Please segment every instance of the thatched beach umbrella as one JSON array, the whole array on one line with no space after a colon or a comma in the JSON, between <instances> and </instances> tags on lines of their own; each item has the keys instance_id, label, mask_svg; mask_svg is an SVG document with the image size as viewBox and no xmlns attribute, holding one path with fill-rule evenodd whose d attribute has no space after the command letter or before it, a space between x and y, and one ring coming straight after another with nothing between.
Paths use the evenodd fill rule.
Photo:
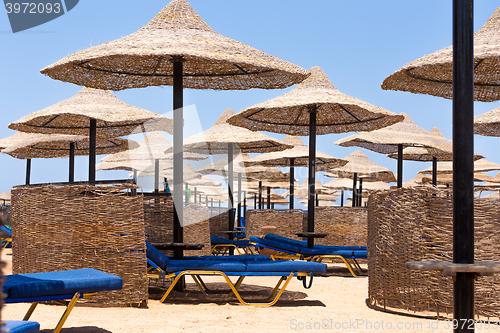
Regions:
<instances>
[{"instance_id":1,"label":"thatched beach umbrella","mask_svg":"<svg viewBox=\"0 0 500 333\"><path fill-rule=\"evenodd\" d=\"M114 90L152 86L173 85L173 102L175 131L174 136L174 165L175 179L182 179L182 146L183 136L182 129L183 87L199 89L232 90L244 90L252 88L274 89L287 87L305 79L308 74L304 69L224 36L212 30L185 0L173 0L148 23L136 32L128 36L75 53L40 71L53 78L82 85ZM182 200L181 194L182 184L176 180L173 187L178 189L174 198L174 222L174 240L182 243ZM182 258L182 251L174 251L174 257Z\"/></svg>"},{"instance_id":2,"label":"thatched beach umbrella","mask_svg":"<svg viewBox=\"0 0 500 333\"><path fill-rule=\"evenodd\" d=\"M314 67L310 69L311 76L298 85L290 92L278 97L245 109L230 119L229 123L254 130L261 130L294 135L309 136L309 176L310 188L308 214L308 233L314 233L314 193L316 150L316 134L340 133L352 131L369 131L391 125L404 118L388 111L342 93L333 85L321 68ZM308 247L313 247L313 238L308 238Z\"/></svg>"},{"instance_id":3,"label":"thatched beach umbrella","mask_svg":"<svg viewBox=\"0 0 500 333\"><path fill-rule=\"evenodd\" d=\"M10 124L9 128L23 132L49 134L83 135L89 137L89 181L95 181L95 150L97 137L111 138L128 135L135 131L139 125L149 122L161 122L165 124L171 123L168 118L152 112L135 107L121 101L110 91L88 88L83 88L74 96L41 110L30 114ZM172 130L167 125L165 130Z\"/></svg>"},{"instance_id":4,"label":"thatched beach umbrella","mask_svg":"<svg viewBox=\"0 0 500 333\"><path fill-rule=\"evenodd\" d=\"M488 161L485 159L479 159L474 162L474 173L481 172L486 172L491 171L500 170L500 164ZM453 174L453 162L441 162L437 164L437 174ZM424 174L432 174L432 168L428 168L418 172Z\"/></svg>"},{"instance_id":5,"label":"thatched beach umbrella","mask_svg":"<svg viewBox=\"0 0 500 333\"><path fill-rule=\"evenodd\" d=\"M287 135L283 141L284 143L292 145L293 148L278 152L273 152L260 155L245 163L248 165L259 165L281 167L290 167L290 184L289 188L290 194L290 209L294 209L294 188L293 184L294 176L294 167L307 167L309 163L309 149L298 136ZM347 162L320 152L316 152L316 159L315 163L317 171L324 171L330 168L345 165Z\"/></svg>"},{"instance_id":6,"label":"thatched beach umbrella","mask_svg":"<svg viewBox=\"0 0 500 333\"><path fill-rule=\"evenodd\" d=\"M234 217L232 209L233 205L233 156L234 152L250 153L259 153L280 151L293 147L264 134L239 127L231 125L226 121L236 113L231 109L226 109L211 128L204 131L184 140L183 149L188 152L213 155L216 154L228 154L228 197L230 205L229 210L229 229L233 230ZM241 180L238 183L238 224L241 216L240 206L241 196Z\"/></svg>"},{"instance_id":7,"label":"thatched beach umbrella","mask_svg":"<svg viewBox=\"0 0 500 333\"><path fill-rule=\"evenodd\" d=\"M362 132L336 141L335 144L345 147L354 146L362 147L376 152L386 154L397 153L398 167L398 177L397 181L398 187L402 187L403 177L403 147L415 147L434 148L435 157L439 158L441 153L447 157L452 148L452 141L440 136L427 131L415 124L407 114L402 113L404 120L400 122L387 127L370 132Z\"/></svg>"},{"instance_id":8,"label":"thatched beach umbrella","mask_svg":"<svg viewBox=\"0 0 500 333\"><path fill-rule=\"evenodd\" d=\"M500 137L500 107L499 107L480 115L474 117L474 133L480 135L489 136Z\"/></svg>"},{"instance_id":9,"label":"thatched beach umbrella","mask_svg":"<svg viewBox=\"0 0 500 333\"><path fill-rule=\"evenodd\" d=\"M463 266L482 265L474 260L474 182L473 178L474 166L474 150L473 101L494 101L500 99L500 73L498 69L500 65L500 6L493 14L483 27L473 35L473 0L453 0L453 46L423 57L408 64L384 80L381 88L428 94L453 99L453 161L456 167L453 173L454 186L453 191L453 266ZM474 321L474 281L476 274L472 270L468 271L461 269L453 279L454 299L454 320L463 321ZM463 331L467 328L460 328L456 331Z\"/></svg>"},{"instance_id":10,"label":"thatched beach umbrella","mask_svg":"<svg viewBox=\"0 0 500 333\"><path fill-rule=\"evenodd\" d=\"M54 158L69 157L69 182L74 182L74 156L85 156L89 154L89 140L88 136L76 135L45 134L18 132L13 135L3 140L3 145L8 145L1 152L16 158L27 160L26 179L26 184L30 183L31 158ZM96 138L96 155L108 154L136 148L139 146L135 141L119 138L102 138Z\"/></svg>"},{"instance_id":11,"label":"thatched beach umbrella","mask_svg":"<svg viewBox=\"0 0 500 333\"><path fill-rule=\"evenodd\" d=\"M372 181L395 182L396 179L392 171L373 162L364 154L360 151L356 151L343 158L343 160L347 160L348 164L343 167L333 169L328 173L324 175L334 178L347 178L352 179L352 191L355 198L360 194L362 194L362 185L363 179L367 181ZM358 179L359 177L360 189L358 194L357 192L357 185ZM353 207L356 206L356 201L352 201Z\"/></svg>"}]
</instances>

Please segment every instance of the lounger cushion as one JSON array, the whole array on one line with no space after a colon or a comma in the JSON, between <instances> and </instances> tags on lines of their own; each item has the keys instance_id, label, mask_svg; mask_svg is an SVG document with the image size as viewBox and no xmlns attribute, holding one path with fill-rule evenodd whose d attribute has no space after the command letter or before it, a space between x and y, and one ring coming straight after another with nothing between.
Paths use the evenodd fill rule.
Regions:
<instances>
[{"instance_id":1,"label":"lounger cushion","mask_svg":"<svg viewBox=\"0 0 500 333\"><path fill-rule=\"evenodd\" d=\"M246 266L244 262L240 261L228 261L213 259L191 259L187 260L169 260L166 272L173 272L189 270L199 270L216 271L239 272L246 272Z\"/></svg>"},{"instance_id":2,"label":"lounger cushion","mask_svg":"<svg viewBox=\"0 0 500 333\"><path fill-rule=\"evenodd\" d=\"M264 239L252 236L250 237L250 241L266 246L292 253L299 253L299 254L312 256L317 255L338 255L351 258L367 258L367 253L366 248L356 247L349 247L317 245L311 249L306 247L306 243L298 240L294 240L289 238L273 234L267 234Z\"/></svg>"},{"instance_id":3,"label":"lounger cushion","mask_svg":"<svg viewBox=\"0 0 500 333\"><path fill-rule=\"evenodd\" d=\"M158 249L153 246L148 242L146 240L146 252L147 258L148 258L162 269L165 270L169 262L169 258L158 250Z\"/></svg>"},{"instance_id":4,"label":"lounger cushion","mask_svg":"<svg viewBox=\"0 0 500 333\"><path fill-rule=\"evenodd\" d=\"M90 268L83 269L38 273L9 275L5 277L5 282L3 285L3 291L7 296L7 298L24 298L45 296L73 294L77 292L84 293L90 293L108 290L116 290L122 288L122 278L118 276Z\"/></svg>"},{"instance_id":5,"label":"lounger cushion","mask_svg":"<svg viewBox=\"0 0 500 333\"><path fill-rule=\"evenodd\" d=\"M269 262L247 262L247 272L312 272L317 273L322 272L326 272L327 266L326 264L312 262L296 261L271 261Z\"/></svg>"},{"instance_id":6,"label":"lounger cushion","mask_svg":"<svg viewBox=\"0 0 500 333\"><path fill-rule=\"evenodd\" d=\"M38 333L40 328L40 324L38 322L28 321L15 321L7 320L9 321L5 321L5 325L2 328L7 330L7 332L12 333Z\"/></svg>"},{"instance_id":7,"label":"lounger cushion","mask_svg":"<svg viewBox=\"0 0 500 333\"><path fill-rule=\"evenodd\" d=\"M245 261L243 262L252 261L271 261L271 258L265 255L227 255L225 256L209 256L189 257L185 257L185 259L210 259L222 261Z\"/></svg>"},{"instance_id":8,"label":"lounger cushion","mask_svg":"<svg viewBox=\"0 0 500 333\"><path fill-rule=\"evenodd\" d=\"M224 238L215 236L210 236L210 239L211 245L217 245L221 244L222 245L230 245L234 243L234 241L229 239Z\"/></svg>"}]
</instances>

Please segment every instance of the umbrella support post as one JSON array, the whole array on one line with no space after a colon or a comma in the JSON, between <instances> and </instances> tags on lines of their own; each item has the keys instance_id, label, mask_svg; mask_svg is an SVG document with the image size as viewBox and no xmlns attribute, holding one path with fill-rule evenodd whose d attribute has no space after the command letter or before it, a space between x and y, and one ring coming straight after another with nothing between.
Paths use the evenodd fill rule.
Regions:
<instances>
[{"instance_id":1,"label":"umbrella support post","mask_svg":"<svg viewBox=\"0 0 500 333\"><path fill-rule=\"evenodd\" d=\"M342 190L341 193L341 207L345 206L344 205L344 190Z\"/></svg>"},{"instance_id":2,"label":"umbrella support post","mask_svg":"<svg viewBox=\"0 0 500 333\"><path fill-rule=\"evenodd\" d=\"M228 143L228 201L228 217L229 221L228 226L229 231L234 231L234 224L235 218L234 214L233 187L233 151L234 147L233 143ZM234 248L231 247L229 250L229 255L234 255ZM231 241L233 238L231 234L228 234L228 237Z\"/></svg>"},{"instance_id":3,"label":"umbrella support post","mask_svg":"<svg viewBox=\"0 0 500 333\"><path fill-rule=\"evenodd\" d=\"M453 163L454 167L453 174L453 264L469 264L474 263L474 162L473 156L474 152L473 115L474 86L473 71L474 67L473 46L473 0L453 0ZM453 288L454 321L462 322L470 322L474 320L474 273L457 273ZM459 324L455 332L471 331Z\"/></svg>"},{"instance_id":4,"label":"umbrella support post","mask_svg":"<svg viewBox=\"0 0 500 333\"><path fill-rule=\"evenodd\" d=\"M363 178L360 178L359 181L359 191L357 201L358 199L358 206L362 206L362 188Z\"/></svg>"},{"instance_id":5,"label":"umbrella support post","mask_svg":"<svg viewBox=\"0 0 500 333\"><path fill-rule=\"evenodd\" d=\"M155 193L159 193L159 159L155 159L155 167L154 184L154 189Z\"/></svg>"},{"instance_id":6,"label":"umbrella support post","mask_svg":"<svg viewBox=\"0 0 500 333\"><path fill-rule=\"evenodd\" d=\"M262 197L262 181L259 181L259 209L262 209L263 208Z\"/></svg>"},{"instance_id":7,"label":"umbrella support post","mask_svg":"<svg viewBox=\"0 0 500 333\"><path fill-rule=\"evenodd\" d=\"M316 116L317 108L318 107L314 106L309 109L309 116L310 120L309 129L309 151L308 184L309 189L308 192L308 211L307 232L314 232L314 225L315 209L314 205L315 185L315 173L316 151ZM307 248L314 248L314 238L308 236L307 243Z\"/></svg>"},{"instance_id":8,"label":"umbrella support post","mask_svg":"<svg viewBox=\"0 0 500 333\"><path fill-rule=\"evenodd\" d=\"M89 174L88 179L89 177L89 182L95 182L95 176L96 154L96 119L90 119L90 127L89 134L90 138L89 143Z\"/></svg>"},{"instance_id":9,"label":"umbrella support post","mask_svg":"<svg viewBox=\"0 0 500 333\"><path fill-rule=\"evenodd\" d=\"M257 208L257 196L255 192L254 194L254 210L258 209Z\"/></svg>"},{"instance_id":10,"label":"umbrella support post","mask_svg":"<svg viewBox=\"0 0 500 333\"><path fill-rule=\"evenodd\" d=\"M75 154L74 156L75 148L75 144L74 142L70 142L70 144L69 149L70 147L69 156L69 183L73 183L74 181L74 170Z\"/></svg>"},{"instance_id":11,"label":"umbrella support post","mask_svg":"<svg viewBox=\"0 0 500 333\"><path fill-rule=\"evenodd\" d=\"M243 208L243 217L246 222L247 214L246 214L247 212L247 206L246 199L247 201L246 195L246 191L244 191Z\"/></svg>"},{"instance_id":12,"label":"umbrella support post","mask_svg":"<svg viewBox=\"0 0 500 333\"><path fill-rule=\"evenodd\" d=\"M30 185L31 166L31 159L27 159L26 162L26 185Z\"/></svg>"},{"instance_id":13,"label":"umbrella support post","mask_svg":"<svg viewBox=\"0 0 500 333\"><path fill-rule=\"evenodd\" d=\"M357 173L355 172L353 176L353 183L352 200L352 207L356 207L356 200L355 200L357 192L356 190L357 182Z\"/></svg>"},{"instance_id":14,"label":"umbrella support post","mask_svg":"<svg viewBox=\"0 0 500 333\"><path fill-rule=\"evenodd\" d=\"M242 174L240 173L238 173L238 193L237 200L238 200L237 222L236 224L239 228L241 225L241 190Z\"/></svg>"},{"instance_id":15,"label":"umbrella support post","mask_svg":"<svg viewBox=\"0 0 500 333\"><path fill-rule=\"evenodd\" d=\"M271 195L270 191L271 193L271 188L269 187L267 187L267 209L271 209L271 201L270 199Z\"/></svg>"},{"instance_id":16,"label":"umbrella support post","mask_svg":"<svg viewBox=\"0 0 500 333\"><path fill-rule=\"evenodd\" d=\"M289 209L292 210L294 209L294 160L295 162L294 158L291 158L290 161L290 181L289 196L290 198Z\"/></svg>"},{"instance_id":17,"label":"umbrella support post","mask_svg":"<svg viewBox=\"0 0 500 333\"><path fill-rule=\"evenodd\" d=\"M432 184L433 186L437 186L437 158L435 157L433 157L432 162Z\"/></svg>"},{"instance_id":18,"label":"umbrella support post","mask_svg":"<svg viewBox=\"0 0 500 333\"><path fill-rule=\"evenodd\" d=\"M398 144L398 151L397 170L398 175L397 182L397 188L401 188L402 187L403 171L403 146L402 144Z\"/></svg>"}]
</instances>

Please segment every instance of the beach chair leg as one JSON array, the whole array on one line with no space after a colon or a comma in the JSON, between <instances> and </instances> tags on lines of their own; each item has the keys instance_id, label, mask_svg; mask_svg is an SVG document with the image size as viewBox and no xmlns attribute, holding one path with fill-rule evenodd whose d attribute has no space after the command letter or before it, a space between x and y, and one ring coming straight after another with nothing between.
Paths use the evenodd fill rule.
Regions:
<instances>
[{"instance_id":1,"label":"beach chair leg","mask_svg":"<svg viewBox=\"0 0 500 333\"><path fill-rule=\"evenodd\" d=\"M273 293L268 297L264 299L253 299L248 301L244 300L238 292L234 287L230 280L226 275L222 273L226 281L230 287L241 304L245 305L258 306L271 306L275 304L279 299L294 275L291 273L287 278L281 277L273 291ZM285 280L285 283L276 295L274 299L270 302L268 302L273 296L279 288L279 287Z\"/></svg>"},{"instance_id":2,"label":"beach chair leg","mask_svg":"<svg viewBox=\"0 0 500 333\"><path fill-rule=\"evenodd\" d=\"M207 295L206 290L209 290L206 287L205 283L201 280L200 276L196 275L191 275L192 278L197 285L200 291L205 295Z\"/></svg>"},{"instance_id":3,"label":"beach chair leg","mask_svg":"<svg viewBox=\"0 0 500 333\"><path fill-rule=\"evenodd\" d=\"M70 314L77 301L80 297L80 293L77 292L73 297L68 304L66 309L53 332L54 333L59 333L62 328L62 327Z\"/></svg>"},{"instance_id":4,"label":"beach chair leg","mask_svg":"<svg viewBox=\"0 0 500 333\"><path fill-rule=\"evenodd\" d=\"M181 273L177 275L172 283L163 296L160 300L160 303L163 303L173 289L177 283L181 278L183 276L188 272L181 272Z\"/></svg>"},{"instance_id":5,"label":"beach chair leg","mask_svg":"<svg viewBox=\"0 0 500 333\"><path fill-rule=\"evenodd\" d=\"M28 321L35 309L39 303L40 302L33 302L27 312L22 320L24 321Z\"/></svg>"}]
</instances>

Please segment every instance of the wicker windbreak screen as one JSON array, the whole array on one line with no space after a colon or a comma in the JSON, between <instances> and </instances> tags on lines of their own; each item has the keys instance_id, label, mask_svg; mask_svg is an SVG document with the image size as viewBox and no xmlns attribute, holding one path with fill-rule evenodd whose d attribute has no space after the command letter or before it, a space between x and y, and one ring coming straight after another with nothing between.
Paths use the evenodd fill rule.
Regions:
<instances>
[{"instance_id":1,"label":"wicker windbreak screen","mask_svg":"<svg viewBox=\"0 0 500 333\"><path fill-rule=\"evenodd\" d=\"M453 312L453 282L451 277L444 276L439 271L421 271L411 270L404 267L405 262L412 261L432 260L437 261L452 260L452 192L427 188L401 188L396 190L380 192L370 196L368 216L368 241L369 295L371 304L414 312L419 311L430 311L436 315L451 317ZM500 235L497 231L500 226L499 201L475 199L475 261L500 261ZM500 318L500 275L479 277L475 284L475 308L476 316L496 319Z\"/></svg>"},{"instance_id":2,"label":"wicker windbreak screen","mask_svg":"<svg viewBox=\"0 0 500 333\"><path fill-rule=\"evenodd\" d=\"M139 187L129 184L97 186L93 185L39 185L13 187L12 192L13 265L13 274L76 269L89 267L121 276L123 280L123 290L102 292L88 300L101 306L123 306L139 304L148 299L148 283L146 274L147 264L145 251L143 196L127 195L128 191Z\"/></svg>"}]
</instances>

